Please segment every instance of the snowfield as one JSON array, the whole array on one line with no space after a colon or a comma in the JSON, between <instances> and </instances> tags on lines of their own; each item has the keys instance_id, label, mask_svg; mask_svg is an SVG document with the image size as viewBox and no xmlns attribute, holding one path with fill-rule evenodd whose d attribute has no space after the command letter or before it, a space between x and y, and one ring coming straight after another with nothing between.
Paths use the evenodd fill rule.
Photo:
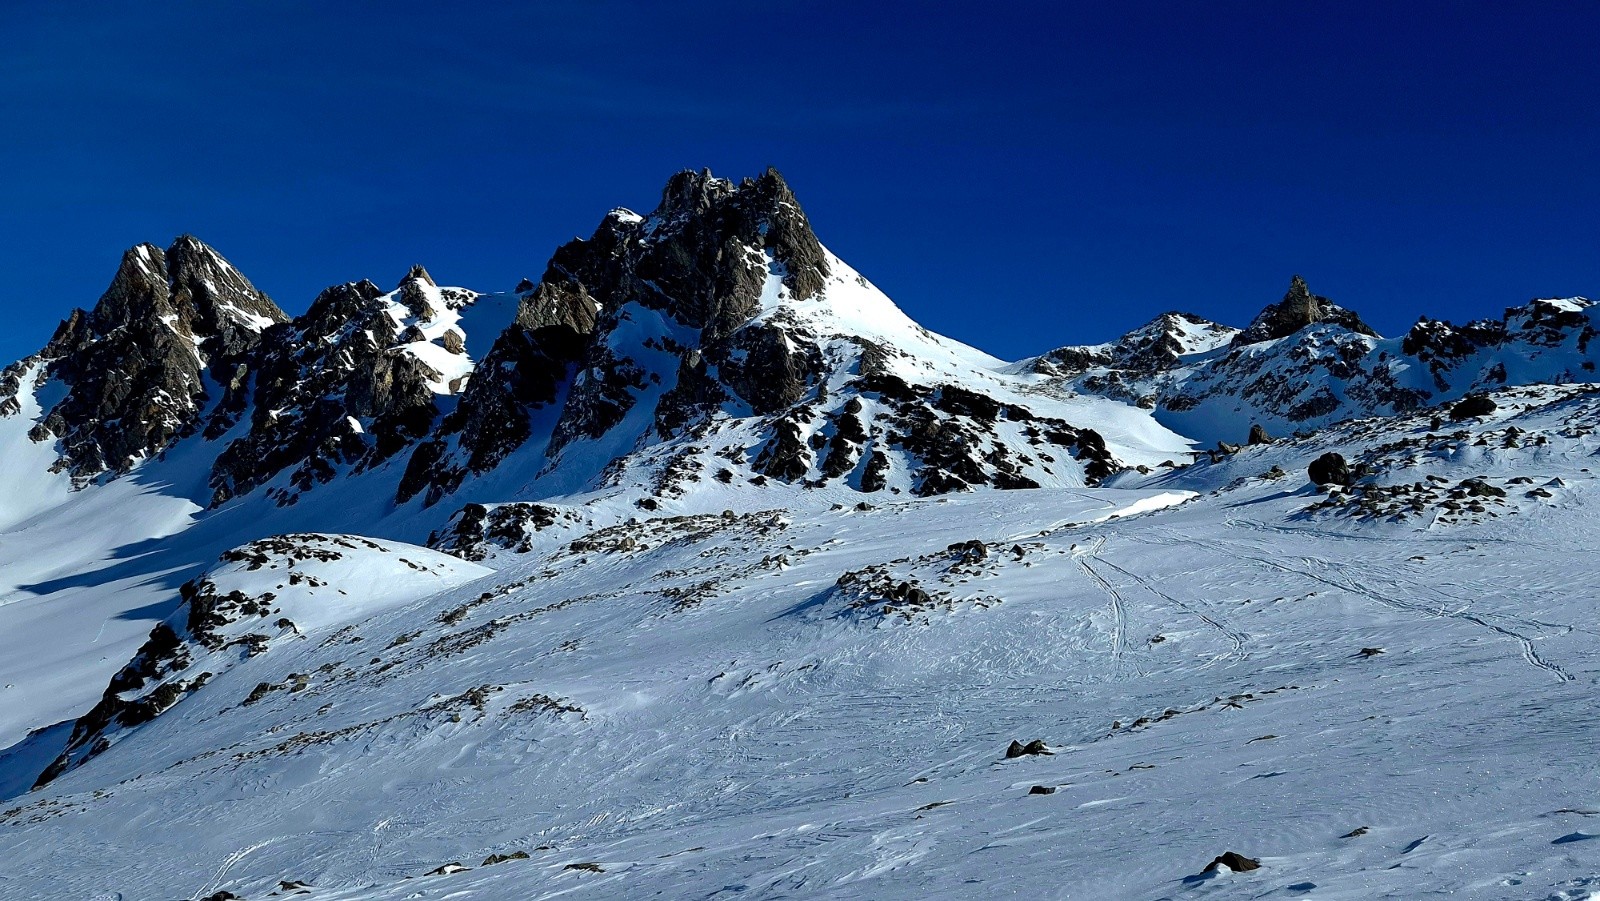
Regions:
<instances>
[{"instance_id":1,"label":"snowfield","mask_svg":"<svg viewBox=\"0 0 1600 901\"><path fill-rule=\"evenodd\" d=\"M1354 455L1379 447L1363 423L1158 476L1148 488L1013 491L855 506L798 493L777 509L707 510L616 524L541 553L486 549L488 575L271 645L42 791L14 796L0 826L4 897L263 897L290 880L319 898L756 897L909 897L1027 894L1050 897L1587 898L1595 891L1600 776L1594 771L1597 573L1572 563L1595 553L1594 482L1586 467L1600 440L1571 423L1595 416L1593 394L1551 388L1504 400L1500 414L1433 449L1426 421L1387 425L1384 435L1418 442L1413 477L1561 480L1560 495L1511 498L1477 522L1374 522L1316 512L1303 461L1330 446ZM1542 448L1484 450L1473 442L1514 426L1549 439ZM1261 861L1252 872L1203 871L1226 850ZM1051 753L1005 759L1011 740L1043 739ZM302 673L307 684L244 704L255 685L292 685ZM894 600L901 581L925 594Z\"/></svg>"}]
</instances>

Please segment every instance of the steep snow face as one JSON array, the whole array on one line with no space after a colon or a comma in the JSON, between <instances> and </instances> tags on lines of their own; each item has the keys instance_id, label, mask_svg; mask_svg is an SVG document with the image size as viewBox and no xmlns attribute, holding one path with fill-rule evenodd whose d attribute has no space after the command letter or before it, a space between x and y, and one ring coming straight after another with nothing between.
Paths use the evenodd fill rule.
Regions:
<instances>
[{"instance_id":1,"label":"steep snow face","mask_svg":"<svg viewBox=\"0 0 1600 901\"><path fill-rule=\"evenodd\" d=\"M295 635L271 632L272 614L248 614L225 640L267 633L267 651L184 669L217 673L151 721L115 730L108 750L0 809L0 845L17 895L128 892L151 898L266 894L293 880L325 899L399 899L423 893L494 897L745 894L909 898L1060 891L1062 860L1072 860L1071 897L1302 895L1351 900L1437 891L1473 899L1580 897L1593 873L1585 858L1595 725L1581 715L1600 670L1588 604L1600 577L1581 565L1594 551L1600 403L1588 386L1533 386L1492 392L1493 410L1432 429L1434 411L1348 424L1170 472L1117 475L1120 488L1019 490L835 506L825 491L794 488L773 508L748 487L721 497L728 509L630 520L625 506L497 506L439 543L483 559L494 573ZM1330 450L1348 457L1356 483L1330 492L1307 483L1306 464ZM108 841L155 810L205 830L144 830L138 844ZM1248 873L1206 867L1228 850L1261 863ZM278 590L266 568L233 572L254 592ZM1039 739L1048 753L1007 757L1008 745ZM430 568L443 562L399 547L393 554Z\"/></svg>"}]
</instances>

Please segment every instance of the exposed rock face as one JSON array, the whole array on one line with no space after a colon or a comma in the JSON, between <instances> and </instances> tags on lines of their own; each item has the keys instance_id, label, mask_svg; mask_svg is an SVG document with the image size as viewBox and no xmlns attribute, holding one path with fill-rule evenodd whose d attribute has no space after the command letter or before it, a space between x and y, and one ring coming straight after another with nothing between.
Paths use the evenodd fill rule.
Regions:
<instances>
[{"instance_id":1,"label":"exposed rock face","mask_svg":"<svg viewBox=\"0 0 1600 901\"><path fill-rule=\"evenodd\" d=\"M214 504L248 492L289 470L288 484L271 489L278 503L292 503L299 494L333 478L345 466L359 473L392 459L430 438L441 413L437 397L457 393L466 375L448 379L426 361L466 355L462 334L446 324L479 297L459 289L439 288L423 267L414 266L393 292L385 293L369 280L326 288L304 315L269 332L259 353L249 434L230 443L218 457L211 476ZM531 376L532 368L518 371L509 364L502 383Z\"/></svg>"},{"instance_id":2,"label":"exposed rock face","mask_svg":"<svg viewBox=\"0 0 1600 901\"><path fill-rule=\"evenodd\" d=\"M248 371L263 328L286 319L286 315L213 250L192 237L183 236L165 253L153 245L140 245L126 252L113 282L92 311L74 310L36 358L44 363L46 379L66 385L67 395L51 408L31 436L38 441L60 439L63 452L57 469L69 471L79 484L103 472L121 473L196 429L209 399L205 376L209 375L226 392L218 411L238 413L236 391Z\"/></svg>"},{"instance_id":3,"label":"exposed rock face","mask_svg":"<svg viewBox=\"0 0 1600 901\"><path fill-rule=\"evenodd\" d=\"M1339 325L1359 334L1377 337L1377 333L1364 323L1358 315L1333 303L1325 297L1312 294L1302 276L1294 275L1288 291L1280 302L1264 309L1248 327L1233 338L1232 345L1238 346L1287 337L1310 325L1327 322Z\"/></svg>"},{"instance_id":4,"label":"exposed rock face","mask_svg":"<svg viewBox=\"0 0 1600 901\"><path fill-rule=\"evenodd\" d=\"M1095 483L1121 467L1099 434L1037 411L1026 391L991 372L967 350L921 330L865 280L824 250L783 177L772 170L738 183L690 171L671 177L653 214L613 211L590 238L559 247L539 281L519 286L516 314L481 360L473 361L465 311L480 295L439 286L423 266L415 266L392 292L364 280L328 288L292 323L204 245L183 238L169 251L136 247L97 310L69 317L42 356L0 372L0 415L20 411L17 395L41 365L74 388L37 428L38 438L62 437L64 466L86 478L107 469L118 472L190 433L216 443L208 474L212 506L260 490L282 505L337 477L404 465L391 484L397 501L432 505L517 456L519 485L553 475L570 488L635 481L663 500L701 479L790 482L812 488L835 481L860 490L935 494L978 487L1027 488L1057 480ZM1171 314L1115 347L1115 357L1152 372L1204 351L1232 333L1193 317Z\"/></svg>"},{"instance_id":5,"label":"exposed rock face","mask_svg":"<svg viewBox=\"0 0 1600 901\"><path fill-rule=\"evenodd\" d=\"M1058 348L1026 363L1025 368L1039 374L1062 379L1075 379L1084 391L1124 401L1147 409L1154 406L1162 388L1172 382L1172 374L1227 345L1239 330L1186 313L1168 312L1109 344Z\"/></svg>"},{"instance_id":6,"label":"exposed rock face","mask_svg":"<svg viewBox=\"0 0 1600 901\"><path fill-rule=\"evenodd\" d=\"M500 337L440 438L421 447L413 457L398 496L402 502L421 494L429 504L455 490L469 473L485 473L535 437L532 417L563 400L545 452L553 457L573 441L604 437L644 404L638 430L659 437L676 435L728 401L742 402L758 415L776 412L798 401L820 366L813 347L799 346L781 325L752 324L772 275L779 279L791 297L802 300L819 292L828 273L826 255L788 186L775 170L736 184L704 173L679 172L665 186L659 207L647 218L620 209L607 216L592 237L559 247L540 282L527 291L516 323Z\"/></svg>"},{"instance_id":7,"label":"exposed rock face","mask_svg":"<svg viewBox=\"0 0 1600 901\"><path fill-rule=\"evenodd\" d=\"M487 473L534 436L533 418L539 410L553 407L561 397L575 367L588 347L596 322L596 301L564 262L579 263L558 252L539 285L523 292L515 321L501 333L464 392L460 405L442 424L437 436L417 448L410 458L396 498L403 503L425 492L425 503L431 505L455 490L469 473ZM602 243L605 226L594 240Z\"/></svg>"},{"instance_id":8,"label":"exposed rock face","mask_svg":"<svg viewBox=\"0 0 1600 901\"><path fill-rule=\"evenodd\" d=\"M231 442L216 460L211 479L215 504L249 492L288 467L298 466L290 481L302 491L333 476L338 466L385 459L409 442L425 435L437 413L428 384L431 374L416 357L396 350L401 329L387 311L382 290L368 280L331 287L320 294L305 315L270 332L256 373L250 434ZM360 422L366 417L376 425L370 435Z\"/></svg>"},{"instance_id":9,"label":"exposed rock face","mask_svg":"<svg viewBox=\"0 0 1600 901\"><path fill-rule=\"evenodd\" d=\"M657 209L646 219L614 213L590 242L566 245L556 257L567 273L577 273L601 309L596 336L552 440L552 453L579 437L598 438L622 420L651 388L646 376L665 370L681 374L677 384L666 388L653 423L657 432L670 435L724 401L737 398L758 415L774 413L797 401L817 368L808 348L792 349L780 324L743 329L762 309L761 300L770 275L779 278L791 297L800 301L819 293L828 274L826 256L793 194L777 171L771 170L735 185L708 173L680 172L669 180ZM671 360L639 359L639 349L618 332L646 331L645 348ZM709 367L727 371L718 383L703 376Z\"/></svg>"},{"instance_id":10,"label":"exposed rock face","mask_svg":"<svg viewBox=\"0 0 1600 901\"><path fill-rule=\"evenodd\" d=\"M1110 344L1059 348L1033 360L1034 371L1052 375L1078 374L1096 368L1146 375L1168 371L1182 364L1185 359L1223 347L1238 334L1238 330L1186 313L1173 311L1163 314Z\"/></svg>"},{"instance_id":11,"label":"exposed rock face","mask_svg":"<svg viewBox=\"0 0 1600 901\"><path fill-rule=\"evenodd\" d=\"M1379 339L1355 314L1311 293L1297 276L1284 300L1269 307L1248 328L1229 340L1216 341L1217 330L1188 345L1210 348L1172 356L1170 353L1141 357L1127 348L1162 345L1162 334L1177 336L1184 321L1165 316L1111 345L1065 347L1023 364L1024 369L1050 378L1072 394L1097 394L1152 410L1158 422L1205 443L1230 440L1257 424L1271 434L1301 433L1355 417L1398 415L1507 385L1509 362L1524 380L1591 381L1600 362L1600 346L1591 302L1581 298L1531 300L1526 306L1509 308L1502 320L1461 325L1423 318L1402 339ZM1533 371L1520 361L1539 360Z\"/></svg>"}]
</instances>

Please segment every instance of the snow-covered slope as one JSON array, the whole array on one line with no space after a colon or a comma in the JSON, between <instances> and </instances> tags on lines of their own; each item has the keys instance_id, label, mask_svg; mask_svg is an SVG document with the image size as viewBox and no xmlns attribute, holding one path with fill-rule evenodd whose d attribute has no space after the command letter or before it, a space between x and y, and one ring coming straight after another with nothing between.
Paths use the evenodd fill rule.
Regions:
<instances>
[{"instance_id":1,"label":"snow-covered slope","mask_svg":"<svg viewBox=\"0 0 1600 901\"><path fill-rule=\"evenodd\" d=\"M1142 489L1040 489L836 507L798 489L781 506L619 522L523 553L491 543L479 547L492 574L298 637L286 631L90 761L1 813L10 892L141 898L266 895L288 880L323 898L713 895L915 897L1024 892L1052 897L1412 897L1432 891L1473 898L1584 898L1595 795L1590 699L1600 668L1588 600L1600 576L1569 563L1593 553L1597 396L1580 388L1501 391L1495 412L1436 433L1427 414L1247 449L1220 462L1157 475ZM1352 515L1306 482L1305 461L1339 450L1376 485L1444 484L1426 515L1390 520ZM1440 516L1449 489L1476 478L1506 491L1463 518ZM134 843L106 838L154 810L205 831L144 829ZM1226 850L1260 861L1252 872L1205 871ZM1036 739L1051 753L1006 758L1009 743Z\"/></svg>"},{"instance_id":2,"label":"snow-covered slope","mask_svg":"<svg viewBox=\"0 0 1600 901\"><path fill-rule=\"evenodd\" d=\"M1009 363L923 329L823 244L776 172L736 183L685 171L648 216L615 210L591 237L559 247L541 279L495 295L439 286L418 266L390 293L366 281L336 285L291 321L199 241L132 251L108 294L0 384L0 899L715 897L1413 898L1576 899L1594 894L1600 781L1591 767L1600 654L1592 613L1600 424L1587 300L1537 301L1464 328L1424 319L1402 339L1384 339L1300 280L1243 331L1172 312L1116 341ZM145 410L131 440L112 426Z\"/></svg>"}]
</instances>

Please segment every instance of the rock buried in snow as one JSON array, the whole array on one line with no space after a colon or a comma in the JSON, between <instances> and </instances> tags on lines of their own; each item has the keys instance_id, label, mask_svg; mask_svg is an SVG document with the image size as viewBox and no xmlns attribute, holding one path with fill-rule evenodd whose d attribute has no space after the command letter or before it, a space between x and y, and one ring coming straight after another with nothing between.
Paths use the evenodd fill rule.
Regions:
<instances>
[{"instance_id":1,"label":"rock buried in snow","mask_svg":"<svg viewBox=\"0 0 1600 901\"><path fill-rule=\"evenodd\" d=\"M529 859L530 855L527 852L519 850L508 854L491 854L483 860L482 866L489 866L509 861Z\"/></svg>"},{"instance_id":2,"label":"rock buried in snow","mask_svg":"<svg viewBox=\"0 0 1600 901\"><path fill-rule=\"evenodd\" d=\"M1317 458L1308 466L1308 475L1312 482L1319 485L1334 484L1345 486L1351 485L1354 480L1345 458L1337 452L1328 452Z\"/></svg>"},{"instance_id":3,"label":"rock buried in snow","mask_svg":"<svg viewBox=\"0 0 1600 901\"><path fill-rule=\"evenodd\" d=\"M1383 648L1373 647L1364 647L1358 652L1358 656L1369 658L1386 653Z\"/></svg>"},{"instance_id":4,"label":"rock buried in snow","mask_svg":"<svg viewBox=\"0 0 1600 901\"><path fill-rule=\"evenodd\" d=\"M1028 795L1048 795L1053 794L1057 791L1057 787L1053 786L1039 785L1033 785L1029 791Z\"/></svg>"},{"instance_id":5,"label":"rock buried in snow","mask_svg":"<svg viewBox=\"0 0 1600 901\"><path fill-rule=\"evenodd\" d=\"M1259 860L1249 858L1232 851L1227 851L1217 857L1205 868L1205 872L1216 872L1222 867L1226 867L1230 870L1236 872L1244 872L1259 869L1261 865Z\"/></svg>"},{"instance_id":6,"label":"rock buried in snow","mask_svg":"<svg viewBox=\"0 0 1600 901\"><path fill-rule=\"evenodd\" d=\"M1052 753L1042 739L1035 739L1025 745L1014 739L1006 750L1005 757L1010 760L1022 756L1037 755L1047 755Z\"/></svg>"},{"instance_id":7,"label":"rock buried in snow","mask_svg":"<svg viewBox=\"0 0 1600 901\"><path fill-rule=\"evenodd\" d=\"M428 876L442 876L466 871L470 869L457 862L452 862L441 866L427 873Z\"/></svg>"}]
</instances>

